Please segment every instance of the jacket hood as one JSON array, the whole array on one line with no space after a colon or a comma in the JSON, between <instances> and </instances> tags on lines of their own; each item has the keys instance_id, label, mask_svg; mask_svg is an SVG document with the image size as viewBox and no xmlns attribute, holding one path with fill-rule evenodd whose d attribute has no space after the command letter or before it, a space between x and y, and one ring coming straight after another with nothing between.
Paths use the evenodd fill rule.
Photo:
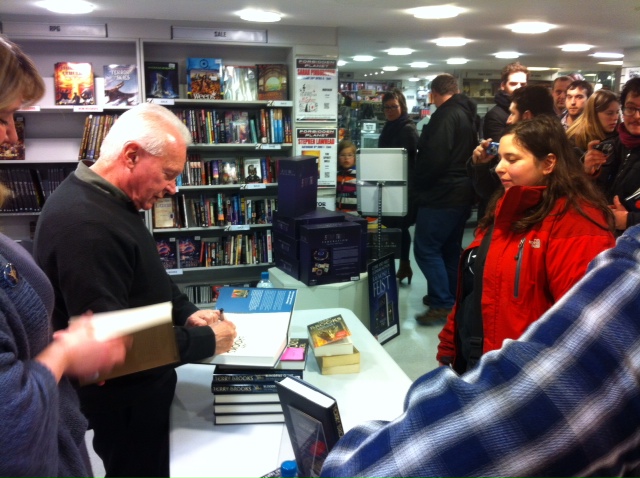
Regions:
<instances>
[{"instance_id":1,"label":"jacket hood","mask_svg":"<svg viewBox=\"0 0 640 478\"><path fill-rule=\"evenodd\" d=\"M475 119L477 115L477 106L476 102L463 94L455 94L442 104L439 109L455 106L462 108L467 116L471 119L472 123L475 123Z\"/></svg>"}]
</instances>

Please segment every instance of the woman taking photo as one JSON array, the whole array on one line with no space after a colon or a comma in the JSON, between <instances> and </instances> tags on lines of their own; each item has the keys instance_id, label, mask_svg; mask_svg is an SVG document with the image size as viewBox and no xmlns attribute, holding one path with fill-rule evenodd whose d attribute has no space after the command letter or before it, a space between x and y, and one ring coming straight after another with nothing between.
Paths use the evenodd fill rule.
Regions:
<instances>
[{"instance_id":1,"label":"woman taking photo","mask_svg":"<svg viewBox=\"0 0 640 478\"><path fill-rule=\"evenodd\" d=\"M459 282L456 303L441 333L437 358L441 364L451 364L459 374L471 369L485 352L500 348L506 338L516 339L584 275L588 264L599 252L614 246L613 218L604 198L589 178L584 174L558 118L542 115L516 124L501 138L499 150L500 160L496 168L502 187L489 203L486 215L479 223L475 239L463 254L459 271Z\"/></svg>"},{"instance_id":2,"label":"woman taking photo","mask_svg":"<svg viewBox=\"0 0 640 478\"><path fill-rule=\"evenodd\" d=\"M588 149L589 143L596 140L600 142L617 137L617 128L620 121L620 104L616 94L609 90L603 90L601 89L591 95L587 101L582 115L571 125L567 131L567 136L572 143L579 151L579 155L583 156ZM591 172L591 165L585 162L585 170L589 175Z\"/></svg>"}]
</instances>

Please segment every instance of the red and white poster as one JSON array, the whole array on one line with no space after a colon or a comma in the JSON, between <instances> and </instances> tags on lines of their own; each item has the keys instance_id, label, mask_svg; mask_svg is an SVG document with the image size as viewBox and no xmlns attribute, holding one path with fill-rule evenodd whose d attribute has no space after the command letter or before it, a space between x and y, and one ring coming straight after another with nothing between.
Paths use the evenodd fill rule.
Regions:
<instances>
[{"instance_id":1,"label":"red and white poster","mask_svg":"<svg viewBox=\"0 0 640 478\"><path fill-rule=\"evenodd\" d=\"M337 128L296 128L296 155L310 155L318 157L318 165L319 171L318 182L318 186L335 187L336 183L338 131Z\"/></svg>"},{"instance_id":2,"label":"red and white poster","mask_svg":"<svg viewBox=\"0 0 640 478\"><path fill-rule=\"evenodd\" d=\"M336 60L312 59L296 59L295 107L295 113L296 121L337 121L338 105L338 73Z\"/></svg>"}]
</instances>

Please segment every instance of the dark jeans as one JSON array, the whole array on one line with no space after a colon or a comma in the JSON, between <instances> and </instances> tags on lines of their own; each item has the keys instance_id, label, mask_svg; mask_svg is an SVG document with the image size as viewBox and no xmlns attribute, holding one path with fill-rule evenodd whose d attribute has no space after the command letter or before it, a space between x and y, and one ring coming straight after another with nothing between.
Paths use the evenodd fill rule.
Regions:
<instances>
[{"instance_id":1,"label":"dark jeans","mask_svg":"<svg viewBox=\"0 0 640 478\"><path fill-rule=\"evenodd\" d=\"M471 206L462 206L441 209L423 208L418 209L414 241L414 255L417 263L426 279L431 308L450 308L454 305L457 285L458 265L462 249L462 241L465 224L470 215Z\"/></svg>"},{"instance_id":2,"label":"dark jeans","mask_svg":"<svg viewBox=\"0 0 640 478\"><path fill-rule=\"evenodd\" d=\"M157 389L150 399L137 402L133 405L102 413L84 412L89 421L89 427L94 430L93 446L95 451L103 461L107 477L130 476L169 477L169 417L170 407L175 391L176 376L173 372L173 384L165 383Z\"/></svg>"}]
</instances>

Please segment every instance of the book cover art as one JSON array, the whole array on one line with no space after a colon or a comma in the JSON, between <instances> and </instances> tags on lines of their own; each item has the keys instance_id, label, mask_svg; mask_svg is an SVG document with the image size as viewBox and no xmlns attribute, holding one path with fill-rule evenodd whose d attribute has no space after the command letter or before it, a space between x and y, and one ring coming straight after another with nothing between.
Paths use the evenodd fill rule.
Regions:
<instances>
[{"instance_id":1,"label":"book cover art","mask_svg":"<svg viewBox=\"0 0 640 478\"><path fill-rule=\"evenodd\" d=\"M24 142L25 120L23 116L14 116L14 123L18 139L16 143L12 144L8 143L8 142L0 144L0 160L25 160L25 147Z\"/></svg>"},{"instance_id":2,"label":"book cover art","mask_svg":"<svg viewBox=\"0 0 640 478\"><path fill-rule=\"evenodd\" d=\"M237 165L235 159L222 159L220 165L221 163L221 168L219 172L220 176L219 180L220 184L236 184L238 181Z\"/></svg>"},{"instance_id":3,"label":"book cover art","mask_svg":"<svg viewBox=\"0 0 640 478\"><path fill-rule=\"evenodd\" d=\"M319 347L345 339L351 335L350 331L341 315L337 315L308 325L308 331L313 347Z\"/></svg>"},{"instance_id":4,"label":"book cover art","mask_svg":"<svg viewBox=\"0 0 640 478\"><path fill-rule=\"evenodd\" d=\"M398 290L395 278L395 269L394 254L392 253L368 263L369 291L370 319L370 330L379 343L383 344L400 334L399 319Z\"/></svg>"},{"instance_id":5,"label":"book cover art","mask_svg":"<svg viewBox=\"0 0 640 478\"><path fill-rule=\"evenodd\" d=\"M159 198L153 206L153 218L154 228L172 228L176 226L175 204L175 200L173 196L168 196L170 197Z\"/></svg>"},{"instance_id":6,"label":"book cover art","mask_svg":"<svg viewBox=\"0 0 640 478\"><path fill-rule=\"evenodd\" d=\"M183 237L178 239L179 265L180 268L191 268L200 266L200 248L201 240L199 236L194 237Z\"/></svg>"},{"instance_id":7,"label":"book cover art","mask_svg":"<svg viewBox=\"0 0 640 478\"><path fill-rule=\"evenodd\" d=\"M187 84L188 98L193 99L198 99L215 100L222 99L222 95L221 78L219 72L214 70L209 70L193 69L188 72L187 79Z\"/></svg>"},{"instance_id":8,"label":"book cover art","mask_svg":"<svg viewBox=\"0 0 640 478\"><path fill-rule=\"evenodd\" d=\"M175 238L169 238L165 239L160 239L156 240L157 250L164 268L168 270L169 269L176 269L178 266L178 262L177 247Z\"/></svg>"},{"instance_id":9,"label":"book cover art","mask_svg":"<svg viewBox=\"0 0 640 478\"><path fill-rule=\"evenodd\" d=\"M244 158L244 183L262 183L263 179L261 169L261 162L260 158Z\"/></svg>"},{"instance_id":10,"label":"book cover art","mask_svg":"<svg viewBox=\"0 0 640 478\"><path fill-rule=\"evenodd\" d=\"M133 106L140 103L140 92L138 78L138 70L136 65L132 64L111 64L103 66L104 86L104 102L105 106Z\"/></svg>"},{"instance_id":11,"label":"book cover art","mask_svg":"<svg viewBox=\"0 0 640 478\"><path fill-rule=\"evenodd\" d=\"M257 86L257 74L256 67L250 66L241 66L225 65L223 68L223 80L224 100L247 101L255 101L258 99Z\"/></svg>"},{"instance_id":12,"label":"book cover art","mask_svg":"<svg viewBox=\"0 0 640 478\"><path fill-rule=\"evenodd\" d=\"M258 100L288 100L288 69L286 64L259 64L255 66L257 67Z\"/></svg>"},{"instance_id":13,"label":"book cover art","mask_svg":"<svg viewBox=\"0 0 640 478\"><path fill-rule=\"evenodd\" d=\"M177 62L145 62L145 90L147 98L172 98L174 99L179 97L179 71Z\"/></svg>"},{"instance_id":14,"label":"book cover art","mask_svg":"<svg viewBox=\"0 0 640 478\"><path fill-rule=\"evenodd\" d=\"M276 383L277 392L282 406L285 422L298 467L298 476L314 477L319 476L323 464L328 454L340 438L344 435L344 431L338 405L335 399L307 382L293 377L287 377L281 381Z\"/></svg>"},{"instance_id":15,"label":"book cover art","mask_svg":"<svg viewBox=\"0 0 640 478\"><path fill-rule=\"evenodd\" d=\"M87 62L59 62L54 64L54 96L56 105L95 105L95 88L92 64Z\"/></svg>"}]
</instances>

